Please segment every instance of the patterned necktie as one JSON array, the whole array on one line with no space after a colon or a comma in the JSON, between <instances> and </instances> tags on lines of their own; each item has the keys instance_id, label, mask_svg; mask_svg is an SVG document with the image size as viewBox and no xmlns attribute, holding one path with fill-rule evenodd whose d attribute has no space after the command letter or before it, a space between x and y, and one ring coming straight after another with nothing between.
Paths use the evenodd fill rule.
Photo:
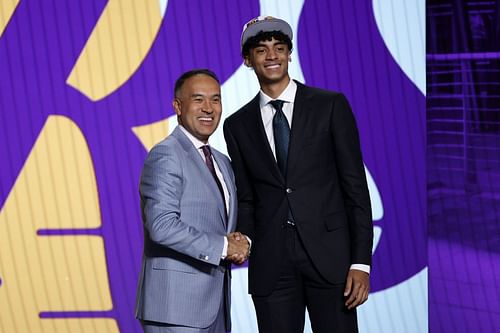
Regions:
<instances>
[{"instance_id":1,"label":"patterned necktie","mask_svg":"<svg viewBox=\"0 0 500 333\"><path fill-rule=\"evenodd\" d=\"M273 118L273 127L275 146L276 158L278 166L284 178L286 175L287 163L287 159L289 143L290 133L290 128L287 120L283 112L282 107L285 101L279 100L274 100L269 102L274 108L276 112Z\"/></svg>"},{"instance_id":2,"label":"patterned necktie","mask_svg":"<svg viewBox=\"0 0 500 333\"><path fill-rule=\"evenodd\" d=\"M209 146L205 145L201 147L205 157L205 162L214 179L221 194L223 201L224 205L224 209L227 215L227 210L225 198L223 188L221 183L216 173L215 168L213 162L211 150Z\"/></svg>"}]
</instances>

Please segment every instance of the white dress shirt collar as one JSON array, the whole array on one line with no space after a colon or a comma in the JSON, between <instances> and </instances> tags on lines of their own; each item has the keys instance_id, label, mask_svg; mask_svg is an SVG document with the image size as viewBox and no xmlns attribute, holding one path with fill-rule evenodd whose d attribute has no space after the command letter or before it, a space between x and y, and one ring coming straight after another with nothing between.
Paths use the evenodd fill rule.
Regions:
<instances>
[{"instance_id":1,"label":"white dress shirt collar","mask_svg":"<svg viewBox=\"0 0 500 333\"><path fill-rule=\"evenodd\" d=\"M183 131L183 132L193 144L195 148L199 150L202 146L209 145L209 142L205 143L198 139L194 136L186 129L181 125L179 124L180 129Z\"/></svg>"},{"instance_id":2,"label":"white dress shirt collar","mask_svg":"<svg viewBox=\"0 0 500 333\"><path fill-rule=\"evenodd\" d=\"M281 100L287 103L293 103L294 101L297 89L297 85L291 78L289 82L289 83L283 92L275 99ZM266 94L261 90L260 91L260 107L261 109L270 102L270 101L275 100Z\"/></svg>"}]
</instances>

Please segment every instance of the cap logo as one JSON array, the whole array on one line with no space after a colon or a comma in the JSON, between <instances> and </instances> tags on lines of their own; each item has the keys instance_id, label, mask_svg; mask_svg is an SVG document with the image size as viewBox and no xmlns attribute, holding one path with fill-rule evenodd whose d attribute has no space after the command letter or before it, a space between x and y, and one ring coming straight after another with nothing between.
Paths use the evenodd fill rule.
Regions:
<instances>
[{"instance_id":1,"label":"cap logo","mask_svg":"<svg viewBox=\"0 0 500 333\"><path fill-rule=\"evenodd\" d=\"M256 23L262 21L274 19L274 17L270 16L266 16L264 17L258 17L253 19L247 23L245 28L247 28Z\"/></svg>"}]
</instances>

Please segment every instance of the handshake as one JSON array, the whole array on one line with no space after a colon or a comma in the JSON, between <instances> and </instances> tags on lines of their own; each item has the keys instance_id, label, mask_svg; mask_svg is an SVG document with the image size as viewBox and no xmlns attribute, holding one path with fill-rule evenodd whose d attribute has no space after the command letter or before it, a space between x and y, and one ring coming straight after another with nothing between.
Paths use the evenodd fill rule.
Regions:
<instances>
[{"instance_id":1,"label":"handshake","mask_svg":"<svg viewBox=\"0 0 500 333\"><path fill-rule=\"evenodd\" d=\"M235 264L240 265L244 263L248 258L250 254L250 245L249 241L246 236L238 232L234 232L227 235L228 242L228 246L226 259L231 262Z\"/></svg>"}]
</instances>

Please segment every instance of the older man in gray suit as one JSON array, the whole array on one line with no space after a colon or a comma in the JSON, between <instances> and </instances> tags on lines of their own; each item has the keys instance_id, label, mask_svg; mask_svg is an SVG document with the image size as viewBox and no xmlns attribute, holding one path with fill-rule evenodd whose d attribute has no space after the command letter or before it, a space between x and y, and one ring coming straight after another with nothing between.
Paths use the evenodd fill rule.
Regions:
<instances>
[{"instance_id":1,"label":"older man in gray suit","mask_svg":"<svg viewBox=\"0 0 500 333\"><path fill-rule=\"evenodd\" d=\"M140 189L144 228L144 252L137 298L136 314L146 333L159 332L219 333L230 331L230 262L241 263L248 256L248 240L239 233L233 233L236 224L237 206L234 178L229 159L208 145L208 139L217 128L222 110L219 79L210 70L193 70L183 74L176 82L173 106L178 117L179 126L170 135L151 150L145 163L141 178Z\"/></svg>"}]
</instances>

